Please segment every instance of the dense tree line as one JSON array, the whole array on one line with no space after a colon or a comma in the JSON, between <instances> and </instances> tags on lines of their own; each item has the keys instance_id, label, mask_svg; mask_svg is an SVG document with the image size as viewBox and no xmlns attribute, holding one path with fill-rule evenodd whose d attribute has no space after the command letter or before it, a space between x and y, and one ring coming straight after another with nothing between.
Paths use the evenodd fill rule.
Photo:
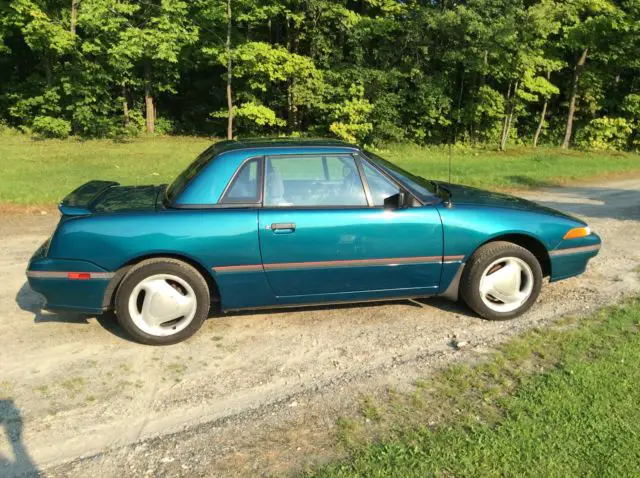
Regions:
<instances>
[{"instance_id":1,"label":"dense tree line","mask_svg":"<svg viewBox=\"0 0 640 478\"><path fill-rule=\"evenodd\" d=\"M0 0L0 123L44 136L106 137L165 132L229 135L295 134L330 135L365 143L408 140L426 144L454 141L494 143L504 149L508 143L579 145L598 148L637 149L640 145L640 0L106 0Z\"/></svg>"}]
</instances>

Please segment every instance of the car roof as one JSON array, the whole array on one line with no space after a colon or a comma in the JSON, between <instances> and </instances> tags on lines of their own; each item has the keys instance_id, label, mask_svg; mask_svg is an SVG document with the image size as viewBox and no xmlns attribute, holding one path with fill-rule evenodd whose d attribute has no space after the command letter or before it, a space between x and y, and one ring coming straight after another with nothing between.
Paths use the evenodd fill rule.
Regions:
<instances>
[{"instance_id":1,"label":"car roof","mask_svg":"<svg viewBox=\"0 0 640 478\"><path fill-rule=\"evenodd\" d=\"M357 146L340 140L321 138L297 138L275 137L273 138L250 138L235 140L226 140L215 143L212 147L214 150L215 154L236 150L259 149L284 148L289 147L316 147L333 148L358 149Z\"/></svg>"}]
</instances>

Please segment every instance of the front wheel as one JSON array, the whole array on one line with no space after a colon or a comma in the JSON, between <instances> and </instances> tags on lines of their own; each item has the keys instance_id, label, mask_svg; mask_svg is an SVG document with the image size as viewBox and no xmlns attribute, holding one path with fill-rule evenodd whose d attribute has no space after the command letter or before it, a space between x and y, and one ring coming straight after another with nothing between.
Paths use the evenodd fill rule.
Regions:
<instances>
[{"instance_id":1,"label":"front wheel","mask_svg":"<svg viewBox=\"0 0 640 478\"><path fill-rule=\"evenodd\" d=\"M486 244L477 250L466 265L461 282L461 295L467 305L482 317L492 320L506 320L517 317L527 311L535 303L540 292L543 276L539 261L529 250L512 243L500 241Z\"/></svg>"},{"instance_id":2,"label":"front wheel","mask_svg":"<svg viewBox=\"0 0 640 478\"><path fill-rule=\"evenodd\" d=\"M118 288L115 305L118 321L129 334L139 342L151 345L168 345L182 341L194 334L201 326L208 315L210 304L209 290L206 281L198 271L186 263L173 259L162 259L158 258L140 262L129 271Z\"/></svg>"}]
</instances>

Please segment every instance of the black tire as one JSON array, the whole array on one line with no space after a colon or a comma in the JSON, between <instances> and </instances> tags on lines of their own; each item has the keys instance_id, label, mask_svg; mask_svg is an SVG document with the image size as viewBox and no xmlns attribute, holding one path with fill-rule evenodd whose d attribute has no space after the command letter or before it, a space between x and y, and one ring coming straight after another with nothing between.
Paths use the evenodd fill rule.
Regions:
<instances>
[{"instance_id":1,"label":"black tire","mask_svg":"<svg viewBox=\"0 0 640 478\"><path fill-rule=\"evenodd\" d=\"M512 319L521 315L531 308L539 296L543 279L542 269L538 260L530 251L513 243L502 241L496 241L484 245L475 252L465 266L460 286L460 295L468 306L483 318L496 321ZM515 310L507 312L499 312L488 307L482 299L480 291L480 283L483 273L494 261L508 257L514 257L522 260L529 266L533 275L533 288L527 300Z\"/></svg>"},{"instance_id":2,"label":"black tire","mask_svg":"<svg viewBox=\"0 0 640 478\"><path fill-rule=\"evenodd\" d=\"M115 304L115 310L118 321L128 334L140 343L150 345L168 345L180 342L188 338L198 331L207 317L210 309L210 298L209 289L206 281L196 269L190 265L178 260L169 258L156 258L143 261L137 264L130 269L120 284L116 293ZM162 336L149 334L136 325L130 314L128 306L129 299L136 286L146 278L158 274L168 274L176 276L189 284L195 294L196 302L196 311L190 323L183 329L171 335Z\"/></svg>"}]
</instances>

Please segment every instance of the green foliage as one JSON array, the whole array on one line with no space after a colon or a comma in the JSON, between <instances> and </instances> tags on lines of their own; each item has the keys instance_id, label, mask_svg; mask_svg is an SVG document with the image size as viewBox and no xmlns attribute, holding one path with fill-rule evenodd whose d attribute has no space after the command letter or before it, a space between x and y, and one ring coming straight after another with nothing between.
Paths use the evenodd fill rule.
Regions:
<instances>
[{"instance_id":1,"label":"green foliage","mask_svg":"<svg viewBox=\"0 0 640 478\"><path fill-rule=\"evenodd\" d=\"M625 117L633 130L625 147L632 147L640 135L637 100L640 90L640 9L636 0L583 0L476 0L467 2L374 0L355 2L344 0L233 0L228 50L226 2L203 0L82 0L77 3L76 31L71 31L71 0L16 0L0 3L0 120L28 131L37 115L58 118L71 123L72 134L84 137L111 137L140 134L146 129L136 121L146 113L147 99L158 108L156 133L181 131L199 134L225 134L227 64L231 60L232 95L236 121L234 134L291 134L328 135L371 144L408 140L422 144L436 144L452 140L496 143L508 136L510 143L528 143L538 125L541 109L546 102L543 140L558 143L567 120L567 100L571 95L576 62L586 47L588 54L576 92L575 130L596 128L598 118Z\"/></svg>"},{"instance_id":2,"label":"green foliage","mask_svg":"<svg viewBox=\"0 0 640 478\"><path fill-rule=\"evenodd\" d=\"M269 108L263 105L257 104L253 102L248 102L243 104L235 110L235 115L237 118L246 120L260 127L271 126L285 126L285 121L277 117L275 112Z\"/></svg>"},{"instance_id":3,"label":"green foliage","mask_svg":"<svg viewBox=\"0 0 640 478\"><path fill-rule=\"evenodd\" d=\"M31 127L32 131L37 135L46 138L56 138L63 139L68 137L71 131L71 123L63 119L47 116L36 116L33 121Z\"/></svg>"},{"instance_id":4,"label":"green foliage","mask_svg":"<svg viewBox=\"0 0 640 478\"><path fill-rule=\"evenodd\" d=\"M620 150L626 148L633 130L631 123L626 118L617 118L603 117L592 120L585 128L581 130L578 139L579 144L587 148L601 150Z\"/></svg>"},{"instance_id":5,"label":"green foliage","mask_svg":"<svg viewBox=\"0 0 640 478\"><path fill-rule=\"evenodd\" d=\"M369 117L374 107L367 99L363 98L364 92L363 87L351 86L350 91L352 97L336 107L333 116L334 120L329 127L329 130L339 138L349 142L363 144L373 129L373 124L369 121Z\"/></svg>"},{"instance_id":6,"label":"green foliage","mask_svg":"<svg viewBox=\"0 0 640 478\"><path fill-rule=\"evenodd\" d=\"M164 117L157 117L155 121L155 129L156 127L155 133L161 135L174 133L176 129L175 123L171 119Z\"/></svg>"},{"instance_id":7,"label":"green foliage","mask_svg":"<svg viewBox=\"0 0 640 478\"><path fill-rule=\"evenodd\" d=\"M476 125L475 134L481 141L491 142L498 141L505 109L505 100L503 95L499 92L490 87L485 85L479 89L473 115L474 125Z\"/></svg>"},{"instance_id":8,"label":"green foliage","mask_svg":"<svg viewBox=\"0 0 640 478\"><path fill-rule=\"evenodd\" d=\"M623 99L622 104L622 109L628 116L632 122L638 123L640 120L640 94L629 94Z\"/></svg>"}]
</instances>

